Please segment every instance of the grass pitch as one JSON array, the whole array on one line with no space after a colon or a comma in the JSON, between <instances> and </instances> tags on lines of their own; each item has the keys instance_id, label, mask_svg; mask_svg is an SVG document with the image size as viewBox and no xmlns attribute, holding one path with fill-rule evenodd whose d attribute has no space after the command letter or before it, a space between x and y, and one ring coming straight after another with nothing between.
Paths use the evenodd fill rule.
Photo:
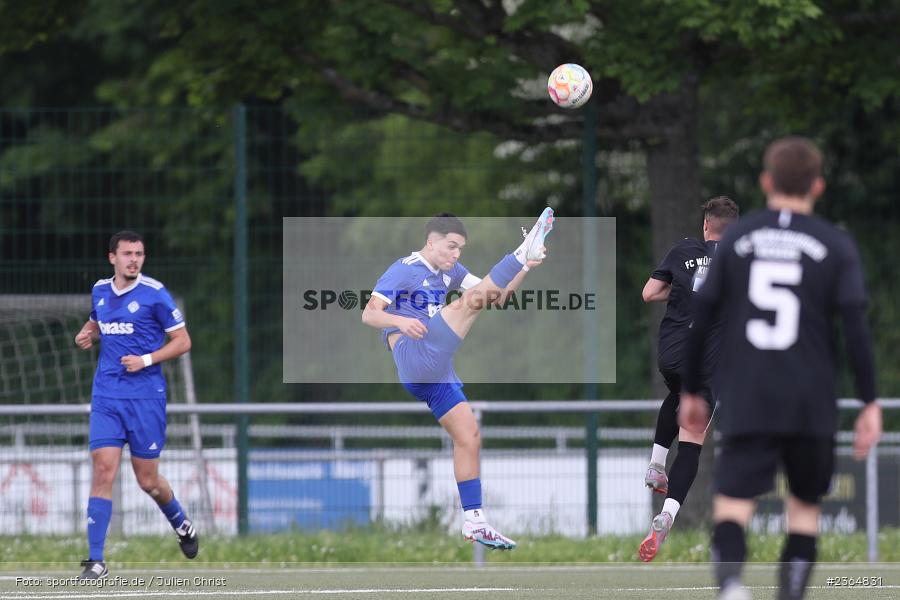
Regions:
<instances>
[{"instance_id":1,"label":"grass pitch","mask_svg":"<svg viewBox=\"0 0 900 600\"><path fill-rule=\"evenodd\" d=\"M254 564L234 565L226 569L208 564L174 570L159 570L158 565L129 565L112 573L103 588L76 584L71 581L72 572L5 574L0 579L0 600L88 600L96 598L122 598L183 599L190 596L203 600L245 598L308 599L332 597L344 600L408 600L412 599L471 600L485 598L540 600L620 599L711 600L717 597L709 564L647 565L581 565L577 566L491 565L480 568L452 566L432 566L388 567L376 565L331 568L301 567L260 568ZM900 597L900 564L819 564L813 575L808 597L817 599L880 600ZM750 564L745 571L745 581L757 600L775 598L775 565ZM828 577L865 577L881 577L877 585L829 586Z\"/></svg>"},{"instance_id":2,"label":"grass pitch","mask_svg":"<svg viewBox=\"0 0 900 600\"><path fill-rule=\"evenodd\" d=\"M539 600L617 599L692 600L714 599L717 595L709 560L709 532L676 529L652 564L640 564L635 552L642 536L572 539L556 537L521 538L515 552L486 552L484 566L473 567L472 546L443 531L388 531L375 528L342 532L290 533L240 538L202 537L200 555L189 562L179 552L174 536L111 538L106 549L111 575L101 588L72 581L80 571L79 560L85 557L86 543L83 537L0 536L0 600L82 600L123 598L221 600L240 598L303 599L323 598L379 600L414 599L470 600L484 598ZM866 543L863 534L822 536L819 546L819 559L807 599L878 600L900 597L900 530L884 529L878 537L882 564L866 564ZM757 600L775 598L776 565L784 539L783 535L753 536L748 538L750 563L745 567L745 581Z\"/></svg>"}]
</instances>

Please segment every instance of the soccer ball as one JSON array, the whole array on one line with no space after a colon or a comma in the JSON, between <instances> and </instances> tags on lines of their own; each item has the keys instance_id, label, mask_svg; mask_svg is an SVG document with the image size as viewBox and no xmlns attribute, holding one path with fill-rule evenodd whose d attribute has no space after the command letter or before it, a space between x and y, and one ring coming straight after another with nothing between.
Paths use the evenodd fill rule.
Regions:
<instances>
[{"instance_id":1,"label":"soccer ball","mask_svg":"<svg viewBox=\"0 0 900 600\"><path fill-rule=\"evenodd\" d=\"M548 92L554 103L563 108L576 108L585 104L591 96L593 84L589 73L580 65L572 63L566 63L555 68L548 79Z\"/></svg>"}]
</instances>

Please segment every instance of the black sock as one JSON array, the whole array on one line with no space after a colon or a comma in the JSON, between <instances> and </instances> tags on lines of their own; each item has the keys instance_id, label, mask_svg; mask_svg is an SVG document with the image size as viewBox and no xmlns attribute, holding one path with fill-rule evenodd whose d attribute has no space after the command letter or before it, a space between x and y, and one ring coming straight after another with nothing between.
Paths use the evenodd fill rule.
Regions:
<instances>
[{"instance_id":1,"label":"black sock","mask_svg":"<svg viewBox=\"0 0 900 600\"><path fill-rule=\"evenodd\" d=\"M779 577L779 600L801 600L803 596L814 565L816 560L817 551L816 546L817 538L812 536L793 533L790 533L782 553Z\"/></svg>"},{"instance_id":2,"label":"black sock","mask_svg":"<svg viewBox=\"0 0 900 600\"><path fill-rule=\"evenodd\" d=\"M654 443L666 448L670 448L678 434L679 430L676 413L679 400L679 395L670 391L664 400L659 410L654 440Z\"/></svg>"},{"instance_id":3,"label":"black sock","mask_svg":"<svg viewBox=\"0 0 900 600\"><path fill-rule=\"evenodd\" d=\"M745 534L743 528L733 521L724 521L716 524L713 531L712 542L712 560L714 564L716 578L720 589L724 589L728 584L740 584L741 573L746 554Z\"/></svg>"},{"instance_id":4,"label":"black sock","mask_svg":"<svg viewBox=\"0 0 900 600\"><path fill-rule=\"evenodd\" d=\"M668 491L667 498L671 498L683 505L689 490L697 474L702 445L690 442L679 442L677 455L668 474Z\"/></svg>"}]
</instances>

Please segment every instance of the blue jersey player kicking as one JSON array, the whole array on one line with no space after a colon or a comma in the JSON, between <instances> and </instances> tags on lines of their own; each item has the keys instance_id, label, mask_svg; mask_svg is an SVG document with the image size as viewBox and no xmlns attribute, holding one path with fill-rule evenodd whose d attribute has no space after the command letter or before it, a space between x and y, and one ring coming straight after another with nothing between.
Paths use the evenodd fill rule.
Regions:
<instances>
[{"instance_id":1,"label":"blue jersey player kicking","mask_svg":"<svg viewBox=\"0 0 900 600\"><path fill-rule=\"evenodd\" d=\"M425 228L425 244L422 249L396 261L378 280L362 316L363 323L383 330L383 341L391 350L401 383L416 398L425 402L452 439L454 472L464 513L463 535L466 540L483 544L493 549L510 550L517 544L489 525L482 507L482 488L479 473L480 434L476 420L462 390L463 384L454 370L453 357L480 313L490 304L502 304L509 293L516 289L529 269L541 264L546 255L544 239L553 227L553 210L546 208L521 245L495 265L483 279L473 276L458 260L467 240L466 228L456 216L445 212L430 219ZM447 304L447 293L461 290L461 295Z\"/></svg>"},{"instance_id":2,"label":"blue jersey player kicking","mask_svg":"<svg viewBox=\"0 0 900 600\"><path fill-rule=\"evenodd\" d=\"M104 546L112 510L112 487L120 464L123 445L129 444L132 465L138 484L156 502L176 533L180 547L186 557L194 558L198 552L199 540L195 528L176 499L168 481L158 471L160 454L166 439L166 383L160 363L177 357L190 350L191 342L182 314L161 282L140 274L145 258L143 239L136 232L121 231L110 238L108 258L114 269L114 277L97 281L93 288L90 317L74 339L78 347L87 350L100 340L100 353L92 391L89 442L92 460L92 484L87 510L87 533L90 557L82 563L81 579L94 579L108 576L108 570L104 561Z\"/></svg>"}]
</instances>

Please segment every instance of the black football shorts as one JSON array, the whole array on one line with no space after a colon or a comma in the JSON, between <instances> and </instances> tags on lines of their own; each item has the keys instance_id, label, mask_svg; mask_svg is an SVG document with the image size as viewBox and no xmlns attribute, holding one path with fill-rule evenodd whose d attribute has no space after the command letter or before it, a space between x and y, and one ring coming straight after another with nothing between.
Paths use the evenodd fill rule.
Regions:
<instances>
[{"instance_id":1,"label":"black football shorts","mask_svg":"<svg viewBox=\"0 0 900 600\"><path fill-rule=\"evenodd\" d=\"M676 370L664 369L659 369L664 379L665 384L669 391L679 396L682 389L682 381L680 372ZM704 380L701 384L701 388L698 391L699 395L707 402L710 414L712 414L715 406L715 396L708 381Z\"/></svg>"},{"instance_id":2,"label":"black football shorts","mask_svg":"<svg viewBox=\"0 0 900 600\"><path fill-rule=\"evenodd\" d=\"M742 435L738 436L722 436L715 468L715 488L717 493L734 498L751 499L771 491L774 486L776 472L779 465L784 469L790 493L801 501L812 504L818 504L829 489L835 462L835 443L833 437L825 437L790 435L771 436L761 435Z\"/></svg>"}]
</instances>

